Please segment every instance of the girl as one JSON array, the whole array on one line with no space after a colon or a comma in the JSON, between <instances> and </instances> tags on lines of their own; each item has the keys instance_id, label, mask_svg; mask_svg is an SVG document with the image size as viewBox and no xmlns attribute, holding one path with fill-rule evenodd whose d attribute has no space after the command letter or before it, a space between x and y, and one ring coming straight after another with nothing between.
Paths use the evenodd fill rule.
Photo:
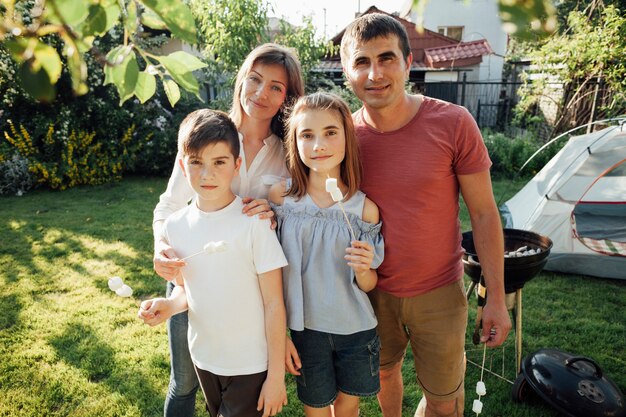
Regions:
<instances>
[{"instance_id":1,"label":"girl","mask_svg":"<svg viewBox=\"0 0 626 417\"><path fill-rule=\"evenodd\" d=\"M306 417L331 416L333 411L336 417L358 417L359 397L375 395L379 390L379 341L375 329L377 322L366 293L375 287L377 279L376 269L382 261L384 247L377 206L359 190L361 171L353 123L348 107L339 97L328 93L316 93L297 100L289 119L286 140L288 168L293 179L274 185L269 192L278 221L278 234L289 265L282 270L289 329L293 342L288 341L286 363L288 371L296 376L298 397L304 404ZM336 178L338 186L344 196L343 205L357 240L352 240L351 231L338 204L334 202L325 186L327 178Z\"/></svg>"},{"instance_id":2,"label":"girl","mask_svg":"<svg viewBox=\"0 0 626 417\"><path fill-rule=\"evenodd\" d=\"M284 132L283 119L285 105L303 95L304 87L299 60L292 50L276 44L263 44L252 51L241 66L236 77L232 106L229 116L233 119L240 135L241 155L242 161L239 174L232 182L232 191L243 198L246 205L243 210L250 215L266 212L270 215L269 206L266 200L270 186L288 176L281 136ZM187 344L187 313L181 313L168 320L168 334L170 343L171 365L170 382L164 408L164 416L188 417L193 415L196 392L198 385ZM173 280L185 264L162 239L161 225L169 215L187 205L193 195L193 191L186 180L179 165L175 163L168 185L154 211L153 227L155 240L154 257L154 267L157 274L169 281ZM168 296L174 284L168 283ZM177 154L176 161L181 158Z\"/></svg>"}]
</instances>

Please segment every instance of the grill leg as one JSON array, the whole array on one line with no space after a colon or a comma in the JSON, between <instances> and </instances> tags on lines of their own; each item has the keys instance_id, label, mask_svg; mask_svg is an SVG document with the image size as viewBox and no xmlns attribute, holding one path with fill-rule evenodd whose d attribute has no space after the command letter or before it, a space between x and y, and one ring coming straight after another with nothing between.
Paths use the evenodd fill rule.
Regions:
<instances>
[{"instance_id":1,"label":"grill leg","mask_svg":"<svg viewBox=\"0 0 626 417\"><path fill-rule=\"evenodd\" d=\"M522 288L516 290L516 297L515 320L515 334L516 368L518 375L521 371L522 345Z\"/></svg>"}]
</instances>

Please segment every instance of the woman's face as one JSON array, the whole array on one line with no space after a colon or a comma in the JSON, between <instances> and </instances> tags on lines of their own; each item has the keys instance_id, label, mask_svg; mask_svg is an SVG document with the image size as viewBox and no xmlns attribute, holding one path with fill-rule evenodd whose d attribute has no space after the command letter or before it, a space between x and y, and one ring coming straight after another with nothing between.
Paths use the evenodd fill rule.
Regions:
<instances>
[{"instance_id":1,"label":"woman's face","mask_svg":"<svg viewBox=\"0 0 626 417\"><path fill-rule=\"evenodd\" d=\"M288 81L287 73L283 66L275 64L264 64L258 63L253 65L243 82L240 99L244 114L244 121L246 117L257 119L270 121L277 114L286 98Z\"/></svg>"}]
</instances>

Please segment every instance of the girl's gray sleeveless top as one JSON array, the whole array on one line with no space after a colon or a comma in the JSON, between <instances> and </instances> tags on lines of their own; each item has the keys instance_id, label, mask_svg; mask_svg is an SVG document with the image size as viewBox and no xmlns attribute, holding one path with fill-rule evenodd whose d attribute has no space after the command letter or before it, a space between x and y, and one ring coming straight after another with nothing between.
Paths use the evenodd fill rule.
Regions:
<instances>
[{"instance_id":1,"label":"girl's gray sleeveless top","mask_svg":"<svg viewBox=\"0 0 626 417\"><path fill-rule=\"evenodd\" d=\"M342 211L337 203L329 208L319 208L308 195L297 201L292 197L285 197L282 206L272 206L278 218L278 235L289 264L283 268L284 295L287 311L288 325L290 329L300 331L305 328L334 334L350 334L374 328L377 323L372 307L366 294L358 288L353 270L348 265L344 257L352 239ZM384 254L384 242L380 233L381 223L374 225L361 220L366 195L359 191L348 200L342 203L358 240L367 241L374 249L375 254L372 268L377 268L382 261Z\"/></svg>"}]
</instances>

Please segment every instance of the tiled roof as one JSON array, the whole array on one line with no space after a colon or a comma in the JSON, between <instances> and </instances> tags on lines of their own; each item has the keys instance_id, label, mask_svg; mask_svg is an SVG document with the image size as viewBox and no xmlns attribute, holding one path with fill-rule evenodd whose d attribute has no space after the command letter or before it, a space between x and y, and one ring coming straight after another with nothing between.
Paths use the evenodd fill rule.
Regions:
<instances>
[{"instance_id":1,"label":"tiled roof","mask_svg":"<svg viewBox=\"0 0 626 417\"><path fill-rule=\"evenodd\" d=\"M342 67L341 62L337 60L321 60L315 68L315 70L319 71L328 72L342 72ZM431 67L427 67L423 62L416 62L412 62L411 70L424 70L431 69Z\"/></svg>"},{"instance_id":2,"label":"tiled roof","mask_svg":"<svg viewBox=\"0 0 626 417\"><path fill-rule=\"evenodd\" d=\"M425 61L429 66L438 67L445 63L450 63L445 66L454 66L454 61L473 60L478 59L477 63L481 61L483 56L492 54L493 52L489 44L485 39L469 42L461 42L456 45L428 48L424 50L425 54Z\"/></svg>"}]
</instances>

